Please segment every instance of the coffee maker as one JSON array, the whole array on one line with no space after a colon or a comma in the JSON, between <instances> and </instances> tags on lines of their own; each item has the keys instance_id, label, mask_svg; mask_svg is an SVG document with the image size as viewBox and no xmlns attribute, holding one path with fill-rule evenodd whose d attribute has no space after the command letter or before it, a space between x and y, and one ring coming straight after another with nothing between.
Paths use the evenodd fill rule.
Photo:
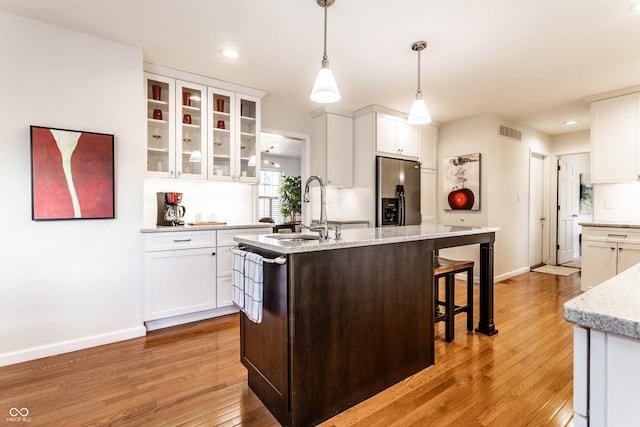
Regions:
<instances>
[{"instance_id":1,"label":"coffee maker","mask_svg":"<svg viewBox=\"0 0 640 427\"><path fill-rule=\"evenodd\" d=\"M157 192L157 226L173 226L184 225L183 217L186 211L185 207L180 205L182 198L182 193L172 192Z\"/></svg>"}]
</instances>

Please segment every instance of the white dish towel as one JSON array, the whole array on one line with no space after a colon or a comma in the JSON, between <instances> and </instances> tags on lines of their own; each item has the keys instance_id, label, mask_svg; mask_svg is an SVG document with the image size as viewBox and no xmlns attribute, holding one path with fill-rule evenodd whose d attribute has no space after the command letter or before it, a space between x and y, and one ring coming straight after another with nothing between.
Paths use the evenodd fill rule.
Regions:
<instances>
[{"instance_id":1,"label":"white dish towel","mask_svg":"<svg viewBox=\"0 0 640 427\"><path fill-rule=\"evenodd\" d=\"M233 301L247 316L252 322L259 323L262 321L263 297L263 257L257 254L237 249L233 249L233 260L232 287Z\"/></svg>"}]
</instances>

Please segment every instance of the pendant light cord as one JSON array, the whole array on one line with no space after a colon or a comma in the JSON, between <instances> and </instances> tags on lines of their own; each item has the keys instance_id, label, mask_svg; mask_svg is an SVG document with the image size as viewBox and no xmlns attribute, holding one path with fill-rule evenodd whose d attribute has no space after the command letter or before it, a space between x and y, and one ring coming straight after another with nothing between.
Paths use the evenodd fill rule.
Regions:
<instances>
[{"instance_id":1,"label":"pendant light cord","mask_svg":"<svg viewBox=\"0 0 640 427\"><path fill-rule=\"evenodd\" d=\"M421 51L419 50L417 51L418 55L418 78L417 93L421 93L420 81L420 77L421 61L420 63Z\"/></svg>"},{"instance_id":2,"label":"pendant light cord","mask_svg":"<svg viewBox=\"0 0 640 427\"><path fill-rule=\"evenodd\" d=\"M324 9L324 47L322 63L322 67L324 68L328 68L327 45L327 8L326 0L323 7Z\"/></svg>"}]
</instances>

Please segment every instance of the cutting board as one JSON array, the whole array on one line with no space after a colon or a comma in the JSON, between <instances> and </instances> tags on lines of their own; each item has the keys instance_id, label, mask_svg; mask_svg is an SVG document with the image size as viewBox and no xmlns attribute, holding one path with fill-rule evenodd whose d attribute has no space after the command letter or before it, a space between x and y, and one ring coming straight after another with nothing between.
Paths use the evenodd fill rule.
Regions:
<instances>
[{"instance_id":1,"label":"cutting board","mask_svg":"<svg viewBox=\"0 0 640 427\"><path fill-rule=\"evenodd\" d=\"M226 225L226 222L208 221L204 221L206 222L190 222L186 224L192 226L207 225Z\"/></svg>"}]
</instances>

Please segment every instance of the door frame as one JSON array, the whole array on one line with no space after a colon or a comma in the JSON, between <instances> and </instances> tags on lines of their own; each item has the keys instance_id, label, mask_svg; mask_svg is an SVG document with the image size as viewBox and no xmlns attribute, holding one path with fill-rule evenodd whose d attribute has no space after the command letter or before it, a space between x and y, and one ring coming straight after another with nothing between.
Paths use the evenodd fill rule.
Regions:
<instances>
[{"instance_id":1,"label":"door frame","mask_svg":"<svg viewBox=\"0 0 640 427\"><path fill-rule=\"evenodd\" d=\"M549 167L549 154L536 152L530 149L529 158L529 207L528 211L529 219L529 224L531 225L532 202L533 204L531 188L533 177L531 165L534 157L542 160L542 186L541 190L542 208L542 215L546 218L541 237L542 253L541 263L547 264L549 259L549 242L550 238L548 221L549 219L549 175L548 171ZM529 233L529 241L528 252L529 264L531 264L531 257L532 243L531 239L532 231L530 228Z\"/></svg>"},{"instance_id":2,"label":"door frame","mask_svg":"<svg viewBox=\"0 0 640 427\"><path fill-rule=\"evenodd\" d=\"M557 166L560 157L569 155L582 154L589 154L591 157L591 152L588 150L580 150L578 151L557 152L550 155L550 163L555 165L550 171L551 196L549 200L552 208L549 211L549 230L551 238L549 242L549 264L553 265L557 265L557 234L558 230L557 223L558 216L557 214L558 192L558 173Z\"/></svg>"},{"instance_id":3,"label":"door frame","mask_svg":"<svg viewBox=\"0 0 640 427\"><path fill-rule=\"evenodd\" d=\"M551 214L550 202L551 187L550 185L551 181L549 172L550 168L551 155L548 153L540 152L529 149L529 186L528 215L531 216L531 206L532 202L531 197L531 163L533 156L542 158L543 164L543 186L542 191L543 209L543 214L546 219L547 224L549 223ZM550 230L552 227L548 226L543 229L542 240L542 247L543 251L542 258L542 262L546 264L550 263L550 249L551 245ZM529 230L528 247L528 258L527 263L530 259L531 242L530 239L531 234L531 230Z\"/></svg>"}]
</instances>

